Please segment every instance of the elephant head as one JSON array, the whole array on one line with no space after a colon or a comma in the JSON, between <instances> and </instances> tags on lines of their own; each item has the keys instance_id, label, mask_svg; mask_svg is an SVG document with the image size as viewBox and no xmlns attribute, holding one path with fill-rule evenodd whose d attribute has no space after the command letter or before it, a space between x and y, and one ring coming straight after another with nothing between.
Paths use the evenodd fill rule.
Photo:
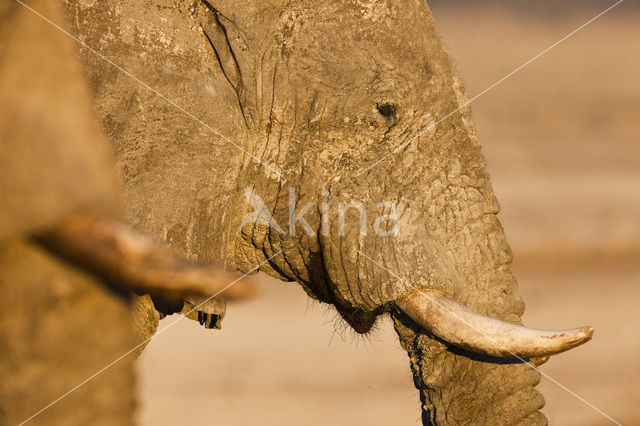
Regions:
<instances>
[{"instance_id":1,"label":"elephant head","mask_svg":"<svg viewBox=\"0 0 640 426\"><path fill-rule=\"evenodd\" d=\"M521 358L547 356L573 347L591 338L591 328L549 332L517 326L525 308L510 270L511 252L497 216L500 207L494 195L458 73L443 45L425 2L301 2L282 9L273 34L260 47L267 60L247 69L249 77L269 82L266 91L268 101L241 101L251 120L268 164L275 164L284 176L256 185L254 175L247 182L257 194L274 194L267 202L277 223L288 224L287 232L258 223L244 227L235 244L236 266L245 269L264 256L275 256L268 269L274 276L300 282L312 297L334 304L345 320L358 332L367 332L380 313L390 311L404 347L409 352L417 386L421 391L425 423L437 423L545 421L538 411L544 399L534 390L540 374ZM243 21L243 12L226 9L218 15L221 22L233 28ZM372 219L386 217L385 230ZM494 357L514 358L516 362L500 360Z\"/></svg>"},{"instance_id":2,"label":"elephant head","mask_svg":"<svg viewBox=\"0 0 640 426\"><path fill-rule=\"evenodd\" d=\"M422 1L247 1L240 6L228 0L204 0L148 9L142 2L122 2L121 7L82 1L71 16L96 24L83 39L102 42L100 51L146 81L147 89L115 70L106 72L99 58L90 59L98 109L107 133L114 140L127 191L130 219L196 258L224 260L228 267L246 272L257 266L277 278L300 283L310 296L332 305L357 332L366 333L381 314L389 312L410 359L426 424L487 423L491 424L544 423L543 398L534 390L540 375L529 361L564 351L590 339L591 328L553 332L524 328L518 324L525 308L510 268L512 254L497 216L499 209L472 122L462 82L440 38L427 4ZM76 24L76 33L88 32Z\"/></svg>"}]
</instances>

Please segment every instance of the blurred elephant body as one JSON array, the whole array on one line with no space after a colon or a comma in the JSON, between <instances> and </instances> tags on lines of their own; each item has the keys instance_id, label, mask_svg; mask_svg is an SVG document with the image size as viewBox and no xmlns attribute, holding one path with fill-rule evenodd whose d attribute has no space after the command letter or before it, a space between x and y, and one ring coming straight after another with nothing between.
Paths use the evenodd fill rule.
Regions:
<instances>
[{"instance_id":1,"label":"blurred elephant body","mask_svg":"<svg viewBox=\"0 0 640 426\"><path fill-rule=\"evenodd\" d=\"M100 122L112 142L125 187L126 216L130 221L196 260L223 261L229 268L247 271L270 259L261 269L280 279L299 282L312 297L333 305L358 332L367 332L380 313L391 312L403 346L408 352L421 399L424 424L545 424L542 398L534 389L540 375L525 363L499 361L457 349L428 335L393 305L412 290L406 284L442 290L478 312L518 324L525 308L510 271L511 253L497 216L498 208L485 167L458 73L443 46L430 12L425 2L322 1L318 2L252 1L241 5L228 1L156 1L153 8L143 1L77 1L66 2L74 35L100 53L83 50ZM391 200L399 206L399 234L391 238L362 234L355 224L342 231L327 212L353 200L362 201L372 218L379 203ZM290 187L298 204L313 203L305 218L313 232L284 233L273 227L241 221L250 209L244 197L246 187L261 197L279 224L290 221ZM379 269L367 256L386 267ZM105 57L123 69L105 62Z\"/></svg>"},{"instance_id":2,"label":"blurred elephant body","mask_svg":"<svg viewBox=\"0 0 640 426\"><path fill-rule=\"evenodd\" d=\"M2 174L0 182L0 369L0 425L17 424L27 419L135 346L133 320L127 298L108 290L97 277L55 256L31 238L35 233L54 225L71 213L86 208L109 215L118 210L118 186L107 141L103 137L95 120L84 76L69 38L17 3L10 0L0 6L0 167ZM102 425L131 425L134 411L133 358L127 357L39 415L37 424ZM37 0L29 4L56 21L62 18L57 1Z\"/></svg>"}]
</instances>

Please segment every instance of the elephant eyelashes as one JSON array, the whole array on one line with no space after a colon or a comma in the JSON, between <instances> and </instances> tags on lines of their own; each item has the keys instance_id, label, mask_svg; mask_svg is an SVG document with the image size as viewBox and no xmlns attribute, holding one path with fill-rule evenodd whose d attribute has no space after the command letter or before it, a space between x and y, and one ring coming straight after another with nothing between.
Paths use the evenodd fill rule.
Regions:
<instances>
[{"instance_id":1,"label":"elephant eyelashes","mask_svg":"<svg viewBox=\"0 0 640 426\"><path fill-rule=\"evenodd\" d=\"M379 113L386 118L390 119L396 116L396 105L392 103L382 103L380 104L376 104L376 107Z\"/></svg>"}]
</instances>

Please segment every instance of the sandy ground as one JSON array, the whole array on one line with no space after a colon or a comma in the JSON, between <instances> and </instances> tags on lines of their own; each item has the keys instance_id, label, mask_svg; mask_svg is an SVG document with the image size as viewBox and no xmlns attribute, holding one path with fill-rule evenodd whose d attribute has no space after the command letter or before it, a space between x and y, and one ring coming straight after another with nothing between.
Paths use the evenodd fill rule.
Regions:
<instances>
[{"instance_id":1,"label":"sandy ground","mask_svg":"<svg viewBox=\"0 0 640 426\"><path fill-rule=\"evenodd\" d=\"M514 267L527 308L525 323L538 327L571 327L590 323L597 329L594 340L582 348L557 356L541 368L545 376L539 388L547 399L546 414L554 425L589 425L612 424L600 411L627 425L640 424L640 338L637 328L640 323L640 146L640 57L635 50L640 44L640 15L623 5L571 38L472 104L474 114L502 210L501 217L515 255ZM314 425L398 425L419 423L418 396L411 381L406 354L400 349L388 318L382 318L375 334L357 338L338 321L330 309L311 303L297 286L266 279L254 300L230 306L222 332L210 332L189 321L179 322L155 338L138 362L141 425L209 424ZM434 6L441 30L463 73L472 97L592 17L592 11L557 14L513 15L497 10L464 13ZM176 317L161 322L168 327Z\"/></svg>"}]
</instances>

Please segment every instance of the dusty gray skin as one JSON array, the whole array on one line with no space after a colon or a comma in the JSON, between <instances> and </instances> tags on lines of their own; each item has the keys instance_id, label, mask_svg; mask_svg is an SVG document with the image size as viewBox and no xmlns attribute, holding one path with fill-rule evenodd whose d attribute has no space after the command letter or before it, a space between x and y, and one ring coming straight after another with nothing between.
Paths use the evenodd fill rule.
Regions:
<instances>
[{"instance_id":1,"label":"dusty gray skin","mask_svg":"<svg viewBox=\"0 0 640 426\"><path fill-rule=\"evenodd\" d=\"M455 66L444 48L425 2L305 2L263 1L202 3L177 1L99 1L69 1L68 14L78 37L244 148L244 152L99 58L85 51L99 116L113 144L126 189L128 219L197 260L224 261L229 268L247 271L279 252L262 270L281 279L299 282L312 297L334 305L346 321L361 334L367 332L380 314L390 311L402 344L409 353L416 386L420 391L424 424L544 424L542 396L534 389L540 375L528 365L474 355L431 338L391 305L393 301L413 290L364 257L359 250L417 287L441 289L469 307L492 317L518 323L525 308L510 270L511 253L497 215L499 210L467 107L452 115L358 178L358 173L465 102L466 97ZM327 202L334 213L339 202L362 201L372 219L380 213L374 206L383 200L399 203L401 218L400 234L393 238L359 234L359 225L353 217L344 235L338 235L336 218L331 218L329 235L321 235L320 203ZM244 200L244 188L251 187L263 198L280 224L288 224L290 186L295 188L300 206L312 201L319 206L304 216L317 235L310 237L300 229L295 237L258 225L246 225L236 233L250 207ZM280 172L281 176L248 155L246 151Z\"/></svg>"}]
</instances>

